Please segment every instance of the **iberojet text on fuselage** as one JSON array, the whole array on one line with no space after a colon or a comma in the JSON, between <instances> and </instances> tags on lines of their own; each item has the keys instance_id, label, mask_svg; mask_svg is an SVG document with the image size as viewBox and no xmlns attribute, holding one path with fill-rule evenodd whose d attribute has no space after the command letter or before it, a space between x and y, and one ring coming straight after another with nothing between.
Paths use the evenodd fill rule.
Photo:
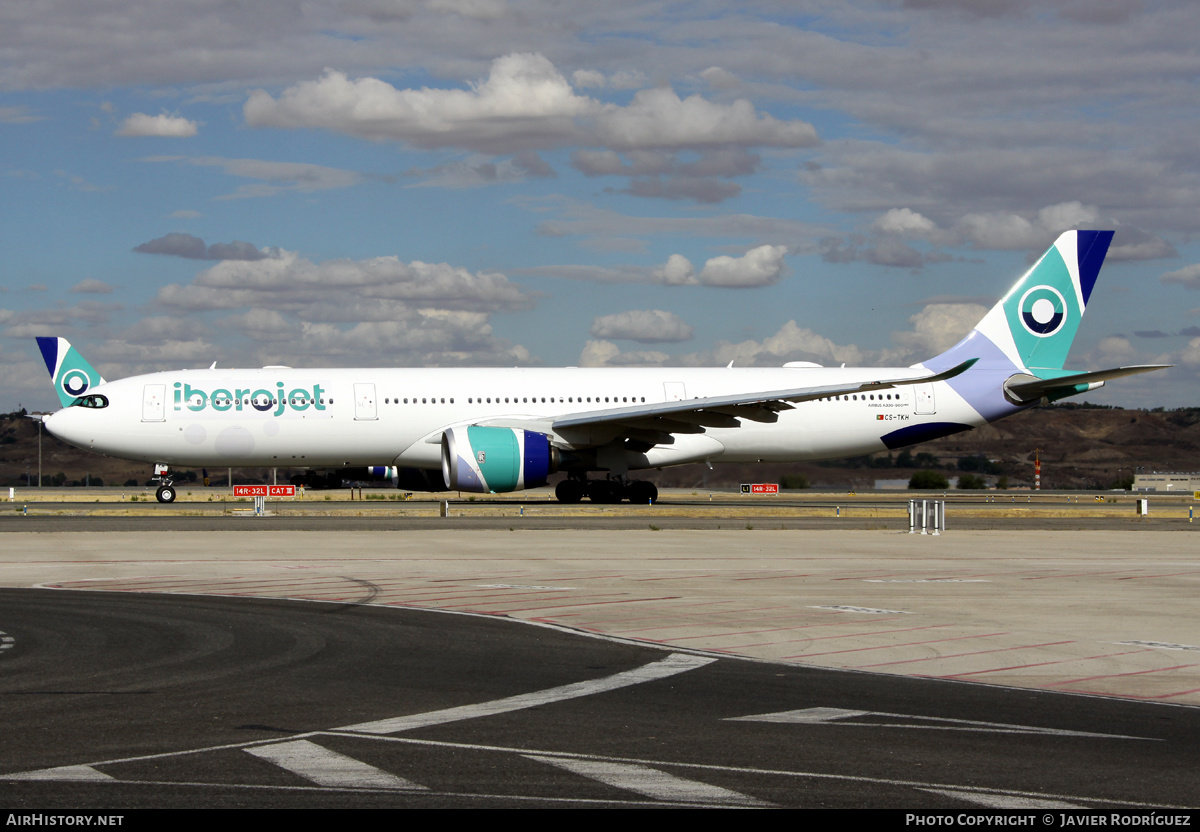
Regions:
<instances>
[{"instance_id":1,"label":"iberojet text on fuselage","mask_svg":"<svg viewBox=\"0 0 1200 832\"><path fill-rule=\"evenodd\" d=\"M317 411L324 411L326 403L324 395L326 391L318 384L313 384L311 388L301 387L294 388L285 394L285 382L275 382L276 390L241 388L217 388L210 392L183 382L174 382L174 411L202 412L210 408L216 412L241 411L247 407L265 413L274 409L273 416L281 416L286 410L307 411L310 407Z\"/></svg>"}]
</instances>

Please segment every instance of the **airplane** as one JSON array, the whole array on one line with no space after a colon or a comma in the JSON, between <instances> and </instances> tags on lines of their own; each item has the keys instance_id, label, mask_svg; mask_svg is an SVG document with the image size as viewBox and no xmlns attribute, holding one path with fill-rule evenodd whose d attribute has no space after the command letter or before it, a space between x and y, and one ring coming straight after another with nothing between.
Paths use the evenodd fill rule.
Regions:
<instances>
[{"instance_id":1,"label":"airplane","mask_svg":"<svg viewBox=\"0 0 1200 832\"><path fill-rule=\"evenodd\" d=\"M169 466L260 467L347 471L368 467L380 476L398 478L402 469L416 469L437 487L476 493L506 493L543 486L553 472L567 473L554 492L561 502L655 502L659 494L653 482L631 479L630 473L695 462L790 462L838 458L895 449L978 427L1037 405L1096 389L1110 379L1164 368L1171 365L1136 365L1086 373L1062 369L1111 241L1113 231L1066 231L960 343L930 360L904 368L823 367L809 362L789 362L778 368L682 368L295 369L287 367L179 370L105 381L64 338L38 337L37 342L64 408L43 418L48 431L69 443L110 456L155 463L160 503L176 499Z\"/></svg>"}]
</instances>

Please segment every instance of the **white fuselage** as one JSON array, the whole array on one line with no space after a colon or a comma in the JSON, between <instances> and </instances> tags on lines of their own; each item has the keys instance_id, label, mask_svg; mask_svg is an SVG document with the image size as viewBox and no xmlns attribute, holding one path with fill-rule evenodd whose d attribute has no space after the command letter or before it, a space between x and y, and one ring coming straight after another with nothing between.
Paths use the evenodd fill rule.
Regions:
<instances>
[{"instance_id":1,"label":"white fuselage","mask_svg":"<svg viewBox=\"0 0 1200 832\"><path fill-rule=\"evenodd\" d=\"M105 408L69 407L46 418L47 429L67 442L115 457L180 465L316 468L369 465L438 468L442 431L455 426L511 423L542 431L561 449L598 448L607 441L603 427L556 432L550 427L554 417L677 400L910 377L914 369L792 367L767 369L744 368L378 369L310 369L184 370L127 378L92 388L109 402ZM676 435L674 443L660 445L629 459L628 468L658 467L695 461L778 462L842 457L884 450L880 436L924 422L954 422L977 427L986 421L943 381L800 403L770 424L742 419L739 425Z\"/></svg>"}]
</instances>

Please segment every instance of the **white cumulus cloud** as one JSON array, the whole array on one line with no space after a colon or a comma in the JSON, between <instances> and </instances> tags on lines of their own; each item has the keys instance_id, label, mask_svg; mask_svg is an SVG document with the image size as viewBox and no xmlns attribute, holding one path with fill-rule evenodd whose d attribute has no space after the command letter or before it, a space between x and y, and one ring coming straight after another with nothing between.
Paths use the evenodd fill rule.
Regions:
<instances>
[{"instance_id":1,"label":"white cumulus cloud","mask_svg":"<svg viewBox=\"0 0 1200 832\"><path fill-rule=\"evenodd\" d=\"M646 343L687 341L693 337L693 328L675 314L664 310L632 310L594 318L589 334L597 338L633 340Z\"/></svg>"},{"instance_id":2,"label":"white cumulus cloud","mask_svg":"<svg viewBox=\"0 0 1200 832\"><path fill-rule=\"evenodd\" d=\"M198 129L197 122L164 113L156 116L139 113L135 113L127 117L115 133L115 135L129 137L143 137L150 136L159 137L186 138L196 136Z\"/></svg>"},{"instance_id":3,"label":"white cumulus cloud","mask_svg":"<svg viewBox=\"0 0 1200 832\"><path fill-rule=\"evenodd\" d=\"M728 104L712 102L696 94L682 100L671 88L641 89L627 106L610 105L576 93L570 83L544 55L533 53L513 53L496 59L487 78L470 85L468 89L400 89L375 77L352 79L340 71L329 70L318 80L298 83L275 97L261 88L251 93L243 108L246 123L253 127L322 128L370 139L389 139L423 147L459 147L494 153L573 144L621 149L696 148L729 146L809 147L818 143L813 125L799 120L783 121L757 111L748 100L740 99ZM640 73L617 73L609 78L594 70L579 70L572 76L579 87L633 87L645 82Z\"/></svg>"},{"instance_id":4,"label":"white cumulus cloud","mask_svg":"<svg viewBox=\"0 0 1200 832\"><path fill-rule=\"evenodd\" d=\"M622 352L617 345L605 340L589 340L582 350L579 365L583 367L618 366L661 366L671 358L667 354L657 350Z\"/></svg>"},{"instance_id":5,"label":"white cumulus cloud","mask_svg":"<svg viewBox=\"0 0 1200 832\"><path fill-rule=\"evenodd\" d=\"M671 255L664 266L653 271L653 277L658 281L670 285L680 285L694 283L694 268L691 262L684 256L676 253Z\"/></svg>"},{"instance_id":6,"label":"white cumulus cloud","mask_svg":"<svg viewBox=\"0 0 1200 832\"><path fill-rule=\"evenodd\" d=\"M936 231L936 224L919 213L907 208L890 210L876 220L874 227L885 234L910 235L924 235Z\"/></svg>"},{"instance_id":7,"label":"white cumulus cloud","mask_svg":"<svg viewBox=\"0 0 1200 832\"><path fill-rule=\"evenodd\" d=\"M759 114L748 100L739 99L730 104L714 103L696 94L682 100L670 87L640 90L627 107L607 110L599 120L599 137L606 146L620 148L675 148L732 145L786 147L808 147L818 144L816 131L810 124L800 121L780 121L767 114Z\"/></svg>"},{"instance_id":8,"label":"white cumulus cloud","mask_svg":"<svg viewBox=\"0 0 1200 832\"><path fill-rule=\"evenodd\" d=\"M788 249L784 246L763 245L750 250L741 257L720 256L708 260L696 279L700 283L713 286L732 287L753 287L769 285L777 282L786 272L787 268L784 259Z\"/></svg>"},{"instance_id":9,"label":"white cumulus cloud","mask_svg":"<svg viewBox=\"0 0 1200 832\"><path fill-rule=\"evenodd\" d=\"M892 338L900 349L895 353L884 353L895 363L913 362L933 357L951 347L960 340L980 322L988 310L984 305L971 303L932 303L908 319L914 330L893 333Z\"/></svg>"},{"instance_id":10,"label":"white cumulus cloud","mask_svg":"<svg viewBox=\"0 0 1200 832\"><path fill-rule=\"evenodd\" d=\"M1193 264L1180 269L1163 274L1159 281L1166 284L1179 284L1189 289L1200 289L1200 264Z\"/></svg>"},{"instance_id":11,"label":"white cumulus cloud","mask_svg":"<svg viewBox=\"0 0 1200 832\"><path fill-rule=\"evenodd\" d=\"M575 117L600 111L599 101L577 95L551 62L541 55L516 53L496 59L488 78L467 89L399 89L379 79L369 77L353 80L343 73L329 70L317 81L302 82L284 91L277 100L264 90L253 91L244 106L245 122L254 127L319 127L371 139L393 139L424 147L457 146L496 152L556 144L576 134Z\"/></svg>"},{"instance_id":12,"label":"white cumulus cloud","mask_svg":"<svg viewBox=\"0 0 1200 832\"><path fill-rule=\"evenodd\" d=\"M1072 201L1049 206L1042 208L1032 220L1015 213L994 212L988 213L973 213L963 216L956 226L956 231L977 248L990 249L1036 249L1047 245L1057 234L1069 229L1095 223L1099 215L1097 208Z\"/></svg>"}]
</instances>

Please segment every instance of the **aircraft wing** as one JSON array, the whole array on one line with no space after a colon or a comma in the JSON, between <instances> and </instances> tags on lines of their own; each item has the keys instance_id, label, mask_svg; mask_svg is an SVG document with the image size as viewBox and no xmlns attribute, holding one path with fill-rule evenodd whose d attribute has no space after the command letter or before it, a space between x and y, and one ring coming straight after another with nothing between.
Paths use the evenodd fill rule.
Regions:
<instances>
[{"instance_id":1,"label":"aircraft wing","mask_svg":"<svg viewBox=\"0 0 1200 832\"><path fill-rule=\"evenodd\" d=\"M739 427L741 418L761 422L776 422L780 411L791 409L796 403L834 396L856 394L948 379L963 373L976 363L977 359L969 359L945 372L893 379L700 398L566 414L553 419L551 427L560 434L583 428L609 427L621 432L637 433L652 441L656 435L665 436L676 433L703 433L705 427Z\"/></svg>"}]
</instances>

